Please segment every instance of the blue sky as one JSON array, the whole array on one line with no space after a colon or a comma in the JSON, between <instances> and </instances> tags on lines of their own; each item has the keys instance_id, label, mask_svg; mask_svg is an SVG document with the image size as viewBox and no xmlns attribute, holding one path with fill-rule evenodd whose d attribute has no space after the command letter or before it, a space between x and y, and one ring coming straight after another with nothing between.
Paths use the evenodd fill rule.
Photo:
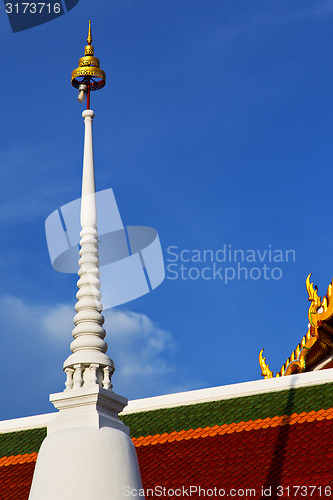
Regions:
<instances>
[{"instance_id":1,"label":"blue sky","mask_svg":"<svg viewBox=\"0 0 333 500\"><path fill-rule=\"evenodd\" d=\"M47 394L63 390L62 364L69 353L77 277L54 272L49 261L44 230L45 219L54 209L80 196L83 143L82 107L76 101L76 91L70 86L70 75L84 51L88 19L92 20L94 51L107 75L107 87L93 96L96 181L98 190L113 187L124 224L152 226L158 230L167 266L171 248L187 257L197 250L239 249L295 251L295 262L246 262L247 270L265 265L281 269L281 279L235 279L226 284L222 279L204 279L200 276L205 263L187 262L182 265L199 268L199 279L176 279L167 269L167 279L154 292L106 313L109 353L117 365L113 390L131 399L170 392L222 385L261 378L257 355L263 346L271 369L278 370L307 331L308 300L304 280L311 271L322 296L333 275L331 213L333 102L333 1L237 0L80 0L78 5L62 17L34 29L12 34L6 14L0 13L0 41L2 45L2 69L0 191L1 248L0 341L1 419L53 411ZM237 263L214 263L221 267L237 267Z\"/></svg>"}]
</instances>

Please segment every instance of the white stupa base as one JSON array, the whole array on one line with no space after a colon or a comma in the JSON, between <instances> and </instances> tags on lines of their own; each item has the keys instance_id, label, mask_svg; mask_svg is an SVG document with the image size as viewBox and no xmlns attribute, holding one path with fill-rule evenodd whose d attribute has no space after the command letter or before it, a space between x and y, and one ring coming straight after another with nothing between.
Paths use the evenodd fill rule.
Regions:
<instances>
[{"instance_id":1,"label":"white stupa base","mask_svg":"<svg viewBox=\"0 0 333 500\"><path fill-rule=\"evenodd\" d=\"M88 388L65 390L64 392L50 395L50 399L59 411L58 415L48 425L48 434L40 449L34 474L29 500L100 500L120 500L124 498L145 498L139 492L142 488L136 450L129 436L129 430L118 417L118 413L127 405L127 399L96 385Z\"/></svg>"},{"instance_id":2,"label":"white stupa base","mask_svg":"<svg viewBox=\"0 0 333 500\"><path fill-rule=\"evenodd\" d=\"M29 500L71 500L75 499L86 500L99 499L104 500L120 500L124 498L145 498L138 493L142 486L136 453L133 443L127 434L120 430L106 427L100 429L86 428L66 429L52 433L45 439L39 453L30 494ZM128 495L129 491L136 494Z\"/></svg>"},{"instance_id":3,"label":"white stupa base","mask_svg":"<svg viewBox=\"0 0 333 500\"><path fill-rule=\"evenodd\" d=\"M53 432L69 428L86 427L91 427L97 429L104 427L116 428L129 434L129 430L118 417L118 413L120 413L127 404L127 399L109 390L104 389L96 384L92 387L68 390L50 395L50 400L59 411L58 415L48 426L48 435Z\"/></svg>"}]
</instances>

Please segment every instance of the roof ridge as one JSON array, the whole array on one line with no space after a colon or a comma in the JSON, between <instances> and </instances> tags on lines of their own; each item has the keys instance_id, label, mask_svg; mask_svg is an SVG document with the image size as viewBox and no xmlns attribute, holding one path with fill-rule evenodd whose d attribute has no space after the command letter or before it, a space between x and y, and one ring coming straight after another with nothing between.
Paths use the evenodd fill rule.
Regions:
<instances>
[{"instance_id":1,"label":"roof ridge","mask_svg":"<svg viewBox=\"0 0 333 500\"><path fill-rule=\"evenodd\" d=\"M240 398L260 394L265 394L280 391L320 385L329 383L333 383L333 368L325 370L309 372L292 375L287 377L264 379L195 390L169 394L133 400L129 401L127 406L120 415L132 414L138 412L143 412L165 408L170 408L226 399Z\"/></svg>"}]
</instances>

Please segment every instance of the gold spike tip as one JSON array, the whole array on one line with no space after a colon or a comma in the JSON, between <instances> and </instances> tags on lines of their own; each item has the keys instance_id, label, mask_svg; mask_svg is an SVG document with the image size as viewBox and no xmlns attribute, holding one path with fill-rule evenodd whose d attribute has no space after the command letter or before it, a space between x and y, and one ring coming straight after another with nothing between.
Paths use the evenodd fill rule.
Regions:
<instances>
[{"instance_id":1,"label":"gold spike tip","mask_svg":"<svg viewBox=\"0 0 333 500\"><path fill-rule=\"evenodd\" d=\"M75 69L72 73L71 78L71 83L74 88L79 88L80 84L89 82L91 91L98 90L104 87L106 83L106 76L104 71L100 67L100 63L98 58L94 56L94 47L90 44L92 43L91 26L91 21L89 21L88 35L87 40L88 45L85 48L85 55L79 59L79 67Z\"/></svg>"},{"instance_id":2,"label":"gold spike tip","mask_svg":"<svg viewBox=\"0 0 333 500\"><path fill-rule=\"evenodd\" d=\"M89 26L88 31L87 44L90 45L91 45L92 41L91 26L91 22L89 19Z\"/></svg>"}]
</instances>

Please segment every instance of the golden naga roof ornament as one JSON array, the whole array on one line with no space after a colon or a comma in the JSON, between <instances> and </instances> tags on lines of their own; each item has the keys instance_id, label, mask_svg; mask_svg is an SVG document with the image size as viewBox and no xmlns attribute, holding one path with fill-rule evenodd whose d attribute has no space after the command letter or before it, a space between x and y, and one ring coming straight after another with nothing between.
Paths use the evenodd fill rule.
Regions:
<instances>
[{"instance_id":1,"label":"golden naga roof ornament","mask_svg":"<svg viewBox=\"0 0 333 500\"><path fill-rule=\"evenodd\" d=\"M321 306L321 299L318 295L317 288L318 287L313 285L313 283L310 283L310 278L312 274L311 272L307 277L306 282L306 288L309 296L308 299L311 303L308 313L308 317L311 325L314 326L313 322L312 317L313 314L317 314L318 310Z\"/></svg>"},{"instance_id":2,"label":"golden naga roof ornament","mask_svg":"<svg viewBox=\"0 0 333 500\"><path fill-rule=\"evenodd\" d=\"M279 372L274 376L278 377L307 371L306 361L309 351L319 338L319 328L324 328L326 332L330 331L333 335L333 329L323 323L333 317L333 303L332 292L333 280L328 287L327 294L321 299L318 295L317 287L310 282L311 272L306 279L306 287L308 294L308 300L311 302L308 313L309 321L309 327L307 333L303 337L301 341L291 355L286 361ZM266 378L270 378L274 377L273 373L266 362L266 358L262 356L263 348L259 354L259 362L262 371L262 375Z\"/></svg>"},{"instance_id":3,"label":"golden naga roof ornament","mask_svg":"<svg viewBox=\"0 0 333 500\"><path fill-rule=\"evenodd\" d=\"M262 348L259 354L259 361L262 371L262 376L264 376L264 378L273 378L273 372L269 369L269 365L265 362L266 359L267 358L262 356L264 349L265 348Z\"/></svg>"},{"instance_id":4,"label":"golden naga roof ornament","mask_svg":"<svg viewBox=\"0 0 333 500\"><path fill-rule=\"evenodd\" d=\"M100 63L98 58L94 56L94 47L92 46L91 21L89 21L89 27L88 31L87 44L85 48L85 55L79 59L79 67L72 72L71 79L72 86L81 90L88 94L89 94L90 90L94 91L103 88L106 83L106 76L104 71L100 67ZM86 86L87 90L82 89L82 85ZM78 102L83 102L82 100Z\"/></svg>"}]
</instances>

